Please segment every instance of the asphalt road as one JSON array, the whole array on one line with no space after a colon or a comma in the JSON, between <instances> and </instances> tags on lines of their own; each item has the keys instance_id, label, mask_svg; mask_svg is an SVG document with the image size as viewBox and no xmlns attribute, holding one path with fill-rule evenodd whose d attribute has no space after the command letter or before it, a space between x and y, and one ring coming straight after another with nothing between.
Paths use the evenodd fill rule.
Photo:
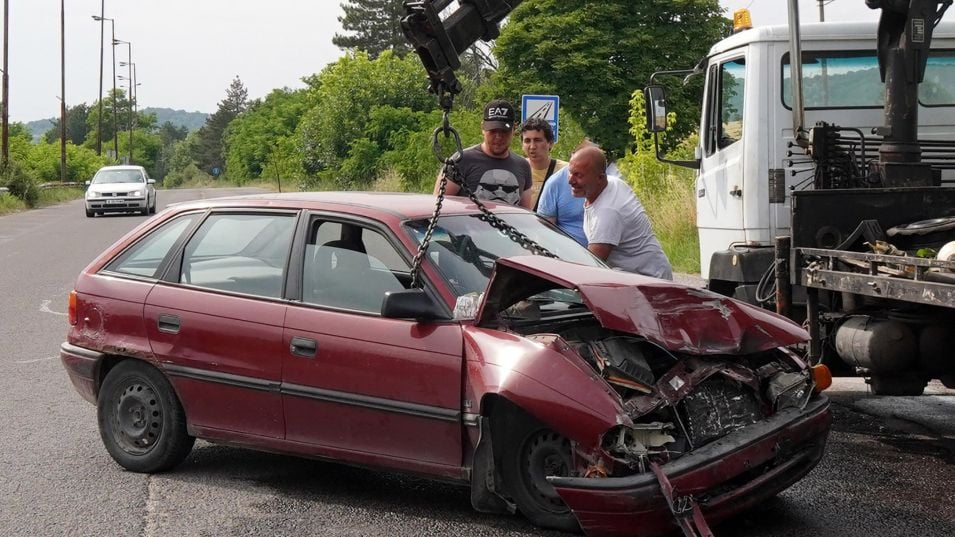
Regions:
<instances>
[{"instance_id":1,"label":"asphalt road","mask_svg":"<svg viewBox=\"0 0 955 537\"><path fill-rule=\"evenodd\" d=\"M482 515L471 510L466 488L374 471L245 450L199 442L190 457L173 472L150 476L125 472L110 459L100 443L94 408L76 394L59 362L58 348L66 333L66 301L75 276L91 259L146 217L116 216L87 219L80 201L0 218L0 536L292 536L563 535L537 530L518 517ZM717 536L952 536L955 528L955 392L932 386L935 394L918 398L873 398L859 379L840 381L832 392L836 419L827 454L820 466L802 481L762 507L715 528ZM160 207L176 201L233 194L225 190L160 191Z\"/></svg>"}]
</instances>

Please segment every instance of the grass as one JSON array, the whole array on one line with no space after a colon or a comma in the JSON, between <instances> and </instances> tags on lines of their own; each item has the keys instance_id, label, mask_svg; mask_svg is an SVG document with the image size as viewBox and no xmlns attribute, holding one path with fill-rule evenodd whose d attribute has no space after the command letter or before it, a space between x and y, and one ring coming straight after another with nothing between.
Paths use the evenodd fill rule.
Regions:
<instances>
[{"instance_id":1,"label":"grass","mask_svg":"<svg viewBox=\"0 0 955 537\"><path fill-rule=\"evenodd\" d=\"M655 233L675 272L698 274L700 270L699 238L696 226L696 217L695 196L693 183L677 176L666 179L664 187L648 191L638 188L634 188L650 218Z\"/></svg>"},{"instance_id":2,"label":"grass","mask_svg":"<svg viewBox=\"0 0 955 537\"><path fill-rule=\"evenodd\" d=\"M17 197L5 192L0 193L0 215L4 215L28 209L25 203Z\"/></svg>"},{"instance_id":3,"label":"grass","mask_svg":"<svg viewBox=\"0 0 955 537\"><path fill-rule=\"evenodd\" d=\"M19 198L8 193L0 193L0 215L9 214L26 210L32 208L45 207L77 199L81 199L84 195L84 190L80 188L69 188L61 187L40 190L38 199L36 203L33 207L28 206L24 201Z\"/></svg>"}]
</instances>

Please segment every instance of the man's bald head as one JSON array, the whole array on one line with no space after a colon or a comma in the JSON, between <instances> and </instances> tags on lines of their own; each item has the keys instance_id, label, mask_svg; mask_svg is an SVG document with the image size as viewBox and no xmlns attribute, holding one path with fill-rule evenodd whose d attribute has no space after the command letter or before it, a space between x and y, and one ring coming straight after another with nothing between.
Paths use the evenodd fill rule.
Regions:
<instances>
[{"instance_id":1,"label":"man's bald head","mask_svg":"<svg viewBox=\"0 0 955 537\"><path fill-rule=\"evenodd\" d=\"M607 177L605 172L607 163L605 154L600 148L594 145L585 145L574 152L569 164L569 181L574 197L585 197L588 203L592 203L607 185Z\"/></svg>"}]
</instances>

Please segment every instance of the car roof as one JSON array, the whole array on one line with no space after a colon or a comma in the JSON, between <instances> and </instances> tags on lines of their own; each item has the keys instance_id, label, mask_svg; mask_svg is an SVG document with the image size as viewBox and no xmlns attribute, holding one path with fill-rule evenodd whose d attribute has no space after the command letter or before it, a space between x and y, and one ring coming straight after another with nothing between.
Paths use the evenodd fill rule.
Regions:
<instances>
[{"instance_id":1,"label":"car roof","mask_svg":"<svg viewBox=\"0 0 955 537\"><path fill-rule=\"evenodd\" d=\"M111 165L101 167L98 171L128 170L139 171L144 171L144 167L136 165Z\"/></svg>"},{"instance_id":2,"label":"car roof","mask_svg":"<svg viewBox=\"0 0 955 537\"><path fill-rule=\"evenodd\" d=\"M369 213L370 212L387 213L400 219L411 219L431 216L434 210L436 199L434 195L407 193L342 191L270 193L208 199L183 203L174 205L177 211L211 208L287 208ZM442 215L461 214L473 214L480 211L469 198L454 196L444 197L441 211ZM524 212L525 210L511 205L482 202L490 209L497 213L508 212ZM353 211L348 209L361 209Z\"/></svg>"}]
</instances>

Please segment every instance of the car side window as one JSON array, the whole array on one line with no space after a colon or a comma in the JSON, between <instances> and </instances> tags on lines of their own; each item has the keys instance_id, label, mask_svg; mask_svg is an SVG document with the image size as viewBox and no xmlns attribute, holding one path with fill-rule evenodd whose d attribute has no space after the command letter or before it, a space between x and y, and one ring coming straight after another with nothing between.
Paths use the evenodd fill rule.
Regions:
<instances>
[{"instance_id":1,"label":"car side window","mask_svg":"<svg viewBox=\"0 0 955 537\"><path fill-rule=\"evenodd\" d=\"M157 272L163 261L177 241L199 216L195 214L191 214L174 219L151 232L120 255L106 266L105 270L120 273L152 278L158 278Z\"/></svg>"},{"instance_id":2,"label":"car side window","mask_svg":"<svg viewBox=\"0 0 955 537\"><path fill-rule=\"evenodd\" d=\"M305 251L303 271L303 302L311 304L371 313L379 313L386 292L406 289L410 282L410 268L401 255L383 235L374 230L351 224L318 221L313 224Z\"/></svg>"},{"instance_id":3,"label":"car side window","mask_svg":"<svg viewBox=\"0 0 955 537\"><path fill-rule=\"evenodd\" d=\"M295 217L291 214L212 214L205 220L185 247L179 279L180 283L243 294L275 298L281 298L287 261L295 224Z\"/></svg>"}]
</instances>

